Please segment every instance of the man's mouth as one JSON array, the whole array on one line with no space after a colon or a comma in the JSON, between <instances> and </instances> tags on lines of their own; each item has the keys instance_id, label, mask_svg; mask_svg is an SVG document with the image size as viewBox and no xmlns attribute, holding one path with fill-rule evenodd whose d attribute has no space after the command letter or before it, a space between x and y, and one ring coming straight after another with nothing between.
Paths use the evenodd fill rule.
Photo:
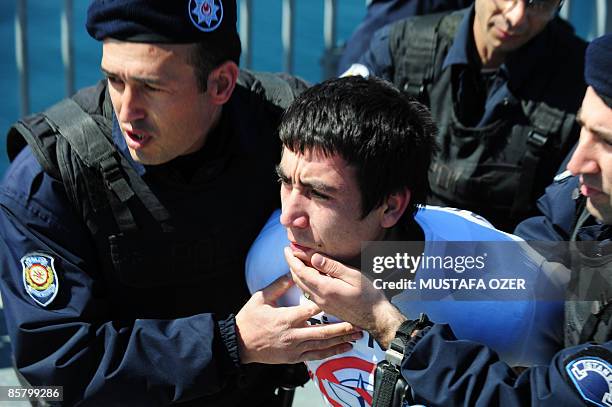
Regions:
<instances>
[{"instance_id":1,"label":"man's mouth","mask_svg":"<svg viewBox=\"0 0 612 407\"><path fill-rule=\"evenodd\" d=\"M135 131L125 130L126 137L126 141L129 147L133 149L138 149L143 147L151 138L149 135L143 132Z\"/></svg>"},{"instance_id":2,"label":"man's mouth","mask_svg":"<svg viewBox=\"0 0 612 407\"><path fill-rule=\"evenodd\" d=\"M310 250L311 250L311 248L306 246L304 246L292 241L290 241L290 245L291 249L295 252L296 251L306 252Z\"/></svg>"},{"instance_id":3,"label":"man's mouth","mask_svg":"<svg viewBox=\"0 0 612 407\"><path fill-rule=\"evenodd\" d=\"M580 189L581 194L586 197L591 197L603 194L603 191L590 185L582 183Z\"/></svg>"}]
</instances>

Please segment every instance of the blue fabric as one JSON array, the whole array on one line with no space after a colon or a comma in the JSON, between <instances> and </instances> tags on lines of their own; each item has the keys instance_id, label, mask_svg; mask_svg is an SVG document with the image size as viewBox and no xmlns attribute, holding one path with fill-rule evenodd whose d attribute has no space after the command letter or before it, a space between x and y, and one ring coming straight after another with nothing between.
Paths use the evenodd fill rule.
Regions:
<instances>
[{"instance_id":1,"label":"blue fabric","mask_svg":"<svg viewBox=\"0 0 612 407\"><path fill-rule=\"evenodd\" d=\"M0 186L0 284L8 330L21 373L29 380L50 385L64 385L64 402L70 406L85 399L94 405L109 405L119 396L125 405L154 405L192 398L219 391L226 384L219 380L216 369L204 368L215 364L220 369L236 370L238 358L233 316L217 322L212 314L200 314L171 320L155 319L120 320L112 311L112 299L104 296L105 284L99 268L100 260L91 241L89 232L68 201L62 184L44 173L30 149L25 147L9 168ZM45 309L35 303L24 291L20 258L30 251L42 251L54 257L59 283L58 296ZM214 333L221 329L225 342Z\"/></svg>"},{"instance_id":2,"label":"blue fabric","mask_svg":"<svg viewBox=\"0 0 612 407\"><path fill-rule=\"evenodd\" d=\"M368 6L367 13L364 19L347 42L341 58L338 65L337 74L340 75L346 71L353 63L357 62L359 58L367 49L373 35L378 29L392 22L408 17L464 8L471 4L473 0L374 0Z\"/></svg>"},{"instance_id":3,"label":"blue fabric","mask_svg":"<svg viewBox=\"0 0 612 407\"><path fill-rule=\"evenodd\" d=\"M558 407L587 405L569 377L566 367L572 362L586 356L597 357L609 366L612 362L612 342L607 342L601 345L586 344L564 349L556 354L549 364L529 368L518 375L506 364L500 361L497 355L490 348L475 342L458 340L448 325L434 325L418 342L410 355L403 360L401 372L411 389L412 402L430 406L443 406L447 407L471 405L476 406L495 406L518 407L530 405ZM606 383L605 375L610 372L602 372L597 383Z\"/></svg>"},{"instance_id":4,"label":"blue fabric","mask_svg":"<svg viewBox=\"0 0 612 407\"><path fill-rule=\"evenodd\" d=\"M235 0L118 0L111 1L100 0L93 0L88 9L86 27L90 35L97 40L102 40L108 37L125 41L160 43L192 43L216 40L227 34L237 34L236 27L237 10ZM198 8L204 8L207 13L199 12Z\"/></svg>"}]
</instances>

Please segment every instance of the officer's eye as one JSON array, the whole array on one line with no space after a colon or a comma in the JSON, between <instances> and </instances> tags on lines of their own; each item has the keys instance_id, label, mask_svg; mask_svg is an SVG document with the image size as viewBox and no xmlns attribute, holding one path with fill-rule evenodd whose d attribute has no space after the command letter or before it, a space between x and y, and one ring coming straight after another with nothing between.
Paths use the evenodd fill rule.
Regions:
<instances>
[{"instance_id":1,"label":"officer's eye","mask_svg":"<svg viewBox=\"0 0 612 407\"><path fill-rule=\"evenodd\" d=\"M149 84L145 84L145 89L150 92L161 92L162 90L156 87Z\"/></svg>"},{"instance_id":2,"label":"officer's eye","mask_svg":"<svg viewBox=\"0 0 612 407\"><path fill-rule=\"evenodd\" d=\"M314 199L325 200L329 200L330 198L329 196L318 191L314 189L313 188L310 192L312 197L316 198Z\"/></svg>"}]
</instances>

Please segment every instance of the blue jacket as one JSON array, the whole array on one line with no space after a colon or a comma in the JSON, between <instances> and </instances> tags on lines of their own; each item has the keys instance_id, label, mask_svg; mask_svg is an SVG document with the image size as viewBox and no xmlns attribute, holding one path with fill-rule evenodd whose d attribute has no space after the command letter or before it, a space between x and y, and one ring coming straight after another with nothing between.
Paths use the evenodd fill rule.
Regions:
<instances>
[{"instance_id":1,"label":"blue jacket","mask_svg":"<svg viewBox=\"0 0 612 407\"><path fill-rule=\"evenodd\" d=\"M466 7L472 3L472 0L373 0L368 6L366 15L347 42L339 63L336 74L340 75L346 71L352 64L358 61L360 56L366 51L375 31L384 26L400 19L412 16L434 13L450 10L460 9Z\"/></svg>"}]
</instances>

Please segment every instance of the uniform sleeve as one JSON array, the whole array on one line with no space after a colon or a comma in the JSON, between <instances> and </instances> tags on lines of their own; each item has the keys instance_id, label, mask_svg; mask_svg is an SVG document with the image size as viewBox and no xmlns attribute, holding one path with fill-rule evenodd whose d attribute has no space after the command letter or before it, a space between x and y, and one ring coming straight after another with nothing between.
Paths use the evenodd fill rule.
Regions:
<instances>
[{"instance_id":1,"label":"uniform sleeve","mask_svg":"<svg viewBox=\"0 0 612 407\"><path fill-rule=\"evenodd\" d=\"M393 76L393 66L391 54L389 46L390 25L387 25L374 33L369 46L366 51L342 76L351 75L359 75L364 76L373 75L387 80L392 82Z\"/></svg>"},{"instance_id":2,"label":"uniform sleeve","mask_svg":"<svg viewBox=\"0 0 612 407\"><path fill-rule=\"evenodd\" d=\"M226 316L220 319L209 313L171 320L142 319L126 320L111 314L103 279L97 266L95 249L88 232L69 204L62 184L43 173L27 147L10 167L0 188L0 272L4 311L18 369L32 385L62 385L64 390L64 402L68 405L84 400L96 405L115 405L119 400L126 405L157 405L214 394L227 388L239 365L234 316ZM28 292L22 260L30 253L41 253L52 258L58 293L50 303L41 306Z\"/></svg>"},{"instance_id":3,"label":"uniform sleeve","mask_svg":"<svg viewBox=\"0 0 612 407\"><path fill-rule=\"evenodd\" d=\"M414 402L430 406L505 406L509 407L530 405L537 406L577 406L586 405L586 397L602 402L608 390L608 385L602 386L612 375L612 341L601 345L588 344L564 349L556 354L548 366L537 366L524 370L519 376L506 364L500 361L495 353L483 345L471 341L457 340L448 325L433 325L415 345L410 355L403 361L401 373L411 387Z\"/></svg>"},{"instance_id":4,"label":"uniform sleeve","mask_svg":"<svg viewBox=\"0 0 612 407\"><path fill-rule=\"evenodd\" d=\"M571 177L554 183L546 188L545 194L537 200L537 205L538 209L542 215L526 219L518 225L514 232L514 234L528 241L568 241L576 214L576 203L572 196L573 191L578 187L578 177Z\"/></svg>"}]
</instances>

